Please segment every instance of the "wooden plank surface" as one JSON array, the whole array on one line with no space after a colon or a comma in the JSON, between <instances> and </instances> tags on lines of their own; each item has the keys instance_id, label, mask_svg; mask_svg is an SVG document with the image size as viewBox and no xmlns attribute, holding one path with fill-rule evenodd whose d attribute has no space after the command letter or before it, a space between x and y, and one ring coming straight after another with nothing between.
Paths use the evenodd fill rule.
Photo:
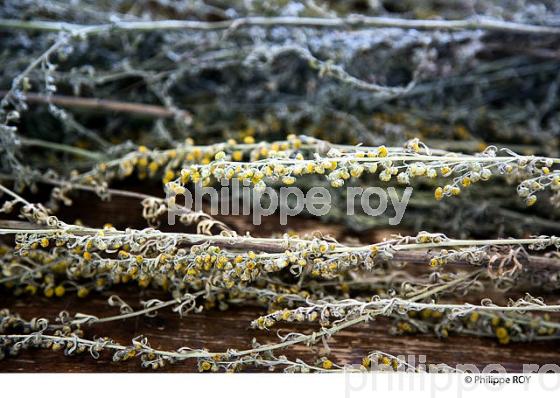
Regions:
<instances>
[{"instance_id":1,"label":"wooden plank surface","mask_svg":"<svg viewBox=\"0 0 560 398\"><path fill-rule=\"evenodd\" d=\"M429 336L393 336L388 333L388 321L378 320L338 333L329 344L332 353L328 356L338 363L358 363L369 351L379 350L396 355L426 355L426 363L445 363L452 366L459 364L475 364L481 369L489 364L500 364L508 371L522 371L523 364L560 364L557 342L501 345L494 340L469 337L452 337L442 340ZM248 323L263 311L257 308L232 308L225 311L213 310L199 314L190 314L182 319L170 311L161 311L156 318L140 318L112 323L103 327L94 327L86 335L90 337L108 334L119 343L126 343L139 334L146 335L154 348L163 349L176 349L183 346L194 348L206 348L217 351L232 348L248 348L253 337L257 338L259 342L273 342L277 338L273 332L267 333L250 329ZM0 362L0 372L108 372L141 371L140 363L134 360L123 363L112 363L108 354L97 361L85 354L73 357L65 357L62 353L45 350L31 350ZM109 307L103 297L94 295L84 301L77 298L52 299L36 298L17 299L12 297L2 297L3 306L11 308L27 318L35 316L47 316L52 319L63 309L106 316L115 314L117 309ZM118 292L123 299L131 304L147 298L157 296L157 292L141 291L134 289L124 289ZM291 359L300 358L311 361L316 357L317 348L298 346L284 352ZM195 363L187 362L166 366L165 371L177 372L196 371ZM298 330L310 332L316 325L309 325Z\"/></svg>"},{"instance_id":2,"label":"wooden plank surface","mask_svg":"<svg viewBox=\"0 0 560 398\"><path fill-rule=\"evenodd\" d=\"M523 364L560 364L559 343L554 341L525 344L517 343L504 346L498 344L496 340L471 337L453 337L443 340L430 336L393 336L388 333L389 323L385 320L377 320L345 330L336 335L329 344L332 351L328 356L337 363L360 363L362 357L372 350L380 350L395 355L426 355L426 363L445 363L452 366L459 364L474 364L482 370L487 364L501 364L507 371L523 371ZM129 343L131 339L141 334L148 337L154 348L172 350L185 346L219 351L231 348L241 349L249 347L253 336L261 343L278 341L275 333L258 331L249 328L250 322L264 312L259 308L232 308L225 311L213 310L180 318L169 310L160 311L156 318L137 318L88 329L86 337L108 335L119 343ZM162 293L146 290L140 290L131 286L103 293L94 293L85 299L70 296L54 299L38 297L12 297L7 290L0 290L0 308L9 308L26 318L39 316L54 319L61 310L93 314L100 317L116 314L118 310L107 305L106 301L110 294L116 293L136 309L140 300L151 298L167 299ZM62 353L45 350L30 350L0 362L0 372L117 372L142 371L140 363L134 360L123 363L112 363L107 353L97 361L85 354L74 357L65 357ZM130 226L142 229L145 225L140 216L140 205L129 199L116 198L110 202L93 201L86 195L77 200L74 206L63 210L64 219L71 222L78 217L88 225L97 226L109 221L117 227ZM285 228L301 231L310 231L318 228L339 238L347 234L343 228L336 226L323 226L314 220L299 220ZM297 346L283 352L291 359L299 358L310 361L317 357L318 347ZM164 367L165 371L177 372L196 371L196 363L186 362ZM226 220L240 231L251 226L247 218L238 217ZM274 220L270 221L255 231L260 237L276 232ZM318 325L304 325L296 330L312 332ZM381 238L373 233L359 238L372 240Z\"/></svg>"}]
</instances>

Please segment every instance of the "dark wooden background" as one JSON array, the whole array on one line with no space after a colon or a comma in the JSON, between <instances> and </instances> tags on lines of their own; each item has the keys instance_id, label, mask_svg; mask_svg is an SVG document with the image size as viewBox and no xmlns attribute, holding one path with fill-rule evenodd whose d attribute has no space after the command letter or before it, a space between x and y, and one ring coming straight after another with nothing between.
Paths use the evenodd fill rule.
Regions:
<instances>
[{"instance_id":1,"label":"dark wooden background","mask_svg":"<svg viewBox=\"0 0 560 398\"><path fill-rule=\"evenodd\" d=\"M332 351L328 356L337 363L358 363L370 351L379 350L395 355L425 355L427 363L445 363L451 366L459 364L474 364L481 370L489 364L500 364L508 371L522 372L524 364L560 364L559 343L554 341L536 343L501 345L495 340L471 337L450 337L444 340L429 336L393 336L388 333L389 323L384 320L376 320L369 323L345 330L336 335L329 344ZM116 341L123 344L130 343L131 339L141 334L147 337L154 348L173 350L184 346L221 351L231 348L241 349L249 347L253 336L261 343L278 341L275 333L258 331L249 328L249 323L264 311L259 308L232 308L225 311L213 310L180 318L169 310L162 310L156 318L139 318L111 323L88 329L86 336L91 337L108 335ZM63 298L48 299L41 297L14 297L5 290L0 290L0 308L8 308L26 318L39 316L54 319L61 310L94 314L100 317L117 314L118 309L107 306L106 301L110 294L116 293L132 306L148 298L167 299L159 292L124 287L114 292L94 293L85 299L79 299L71 295ZM96 361L87 354L66 358L62 353L45 350L30 350L0 362L0 372L131 372L144 371L136 360L120 363L111 363L111 356L106 354ZM115 197L111 202L101 202L86 194L80 194L73 207L65 208L60 217L69 222L79 218L87 225L100 226L108 221L119 228L127 227L144 228L140 206L135 200ZM338 238L347 237L350 233L338 225L323 225L315 220L294 219L283 230L291 229L303 233L319 229ZM292 359L299 358L312 361L317 355L317 347L296 346L282 352ZM268 217L264 224L252 233L257 236L266 236L279 231L277 219ZM252 230L249 218L238 217L223 219L239 231ZM162 371L173 372L185 372L196 371L196 365L193 361L166 366ZM372 242L381 239L384 232L379 231L359 236L361 240ZM317 325L304 325L298 330L311 332Z\"/></svg>"}]
</instances>

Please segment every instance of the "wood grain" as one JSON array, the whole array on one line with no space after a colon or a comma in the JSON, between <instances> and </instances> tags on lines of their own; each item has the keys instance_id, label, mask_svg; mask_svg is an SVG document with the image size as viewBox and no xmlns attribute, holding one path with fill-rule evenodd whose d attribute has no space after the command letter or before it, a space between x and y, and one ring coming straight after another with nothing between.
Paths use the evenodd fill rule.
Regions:
<instances>
[{"instance_id":1,"label":"wood grain","mask_svg":"<svg viewBox=\"0 0 560 398\"><path fill-rule=\"evenodd\" d=\"M378 320L341 332L335 336L329 344L332 351L328 356L338 363L360 363L362 357L372 350L379 350L396 355L426 355L426 363L445 363L451 366L459 364L474 364L481 369L490 364L500 364L508 371L523 371L523 364L560 364L557 342L501 345L494 340L469 337L450 337L444 340L429 336L393 336L388 333L388 321ZM232 308L225 311L213 310L180 318L170 311L161 311L156 318L138 318L104 325L104 329L94 327L86 334L90 337L103 335L107 333L119 343L128 343L134 337L141 334L147 337L154 348L172 350L184 346L221 351L232 347L240 349L249 347L252 337L257 338L259 342L273 342L276 338L275 334L249 329L249 323L263 311L257 308ZM0 372L113 372L144 371L137 360L124 363L113 363L107 354L97 361L85 354L73 357L65 357L62 353L45 350L31 350L0 362ZM83 300L71 297L61 299L27 298L23 299L3 296L3 304L27 318L35 316L47 316L52 319L63 309L106 316L115 314L117 310L108 306L103 296L96 296ZM131 288L118 291L119 295L130 304L149 297L159 296L157 292L140 291ZM284 351L292 359L299 358L311 361L316 357L317 349L298 346ZM170 372L189 372L197 370L193 361L167 366L164 370ZM309 325L298 330L310 332L314 329Z\"/></svg>"},{"instance_id":2,"label":"wood grain","mask_svg":"<svg viewBox=\"0 0 560 398\"><path fill-rule=\"evenodd\" d=\"M337 363L360 363L362 357L372 350L380 350L395 355L426 355L426 363L445 363L451 366L459 364L472 364L481 369L490 364L500 364L508 371L522 372L524 364L560 364L559 342L518 343L502 346L493 339L469 337L453 337L443 340L430 336L394 336L388 333L389 322L385 320L376 320L338 333L329 343L331 353L327 356ZM86 336L91 337L108 334L119 343L128 344L131 339L141 334L147 337L154 348L172 350L185 346L221 351L230 348L249 348L252 338L257 338L260 343L278 341L274 331L267 333L249 328L250 321L262 314L261 308L232 308L225 311L213 310L180 318L169 310L160 312L156 318L139 318L107 324L89 329ZM99 317L117 314L118 310L107 305L106 300L110 294L116 293L132 306L138 307L139 301L151 298L167 299L161 292L142 290L129 286L116 291L93 294L84 300L69 296L57 299L13 297L5 290L0 290L0 307L6 307L26 318L40 316L54 319L61 310L94 314ZM137 360L114 364L107 353L97 361L85 354L74 357L65 357L62 353L45 350L30 350L0 362L0 372L132 372L145 371ZM109 221L117 227L146 227L140 216L140 205L128 198L115 198L110 202L93 201L90 195L79 195L74 206L62 210L61 217L70 223L78 218L88 225L99 226ZM335 225L323 226L315 220L297 219L285 227L279 227L277 221L272 217L267 219L264 225L253 231L254 235L265 236L288 230L309 231L319 229L340 239L349 236L344 228ZM296 346L282 352L292 359L300 358L311 362L317 357L317 348ZM251 227L248 217L222 218L241 232ZM186 362L165 367L164 372L190 372L196 370L196 363ZM374 241L379 238L379 231L354 238L366 241ZM298 330L310 332L317 326L305 325ZM175 225L174 230L182 228Z\"/></svg>"}]
</instances>

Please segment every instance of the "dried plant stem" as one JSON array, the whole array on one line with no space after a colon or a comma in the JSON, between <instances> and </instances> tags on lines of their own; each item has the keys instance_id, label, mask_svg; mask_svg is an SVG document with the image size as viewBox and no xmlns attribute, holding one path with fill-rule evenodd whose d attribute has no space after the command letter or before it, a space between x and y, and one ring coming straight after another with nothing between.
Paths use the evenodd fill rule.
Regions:
<instances>
[{"instance_id":1,"label":"dried plant stem","mask_svg":"<svg viewBox=\"0 0 560 398\"><path fill-rule=\"evenodd\" d=\"M74 155L91 159L97 161L101 161L106 157L102 153L98 152L91 151L86 149L80 148L73 146L37 139L21 138L20 141L23 146L36 147L44 148L62 152L69 153ZM4 176L1 178L8 178L8 176Z\"/></svg>"},{"instance_id":2,"label":"dried plant stem","mask_svg":"<svg viewBox=\"0 0 560 398\"><path fill-rule=\"evenodd\" d=\"M138 117L157 118L171 118L177 116L176 112L171 111L166 108L161 106L137 103L109 100L92 98L58 95L46 96L36 93L32 93L26 92L25 97L26 101L30 103L47 104L51 103L56 105L87 110L113 112L130 114ZM183 111L183 116L186 120L190 117L187 111ZM4 96L8 93L5 91L0 91L0 97Z\"/></svg>"},{"instance_id":3,"label":"dried plant stem","mask_svg":"<svg viewBox=\"0 0 560 398\"><path fill-rule=\"evenodd\" d=\"M208 236L196 234L154 231L143 231L142 236L148 239L162 237L176 238L189 244L197 245L207 243L215 244L222 247L243 249L258 248L265 250L275 249L279 251L286 249L286 243L290 241L307 244L311 244L311 241L299 239L261 238L246 236L230 236L216 235ZM557 237L540 237L536 238L517 239L513 238L507 239L468 240L456 239L450 239L435 243L426 243L394 244L390 242L383 242L365 246L350 247L339 245L334 251L340 253L370 250L371 246L382 248L386 246L398 251L402 251L422 249L430 249L444 247L466 247L528 245L542 244L547 245L555 244ZM6 235L24 233L33 233L39 235L50 235L60 233L74 234L84 236L98 234L101 230L95 228L70 226L66 228L40 229L0 229L0 234ZM129 232L116 230L114 231L105 231L101 239L123 237Z\"/></svg>"},{"instance_id":4,"label":"dried plant stem","mask_svg":"<svg viewBox=\"0 0 560 398\"><path fill-rule=\"evenodd\" d=\"M487 30L531 34L560 34L560 28L511 22L481 17L467 20L444 20L410 19L382 17L352 16L341 18L285 17L260 17L256 16L213 22L177 20L146 21L118 21L112 24L96 25L79 25L70 23L45 21L0 20L0 28L9 29L18 29L53 32L78 30L90 33L99 33L111 31L138 31L173 30L234 30L244 27L259 26L264 27L283 26L317 28L345 29L382 28L390 27L406 29L433 30Z\"/></svg>"}]
</instances>

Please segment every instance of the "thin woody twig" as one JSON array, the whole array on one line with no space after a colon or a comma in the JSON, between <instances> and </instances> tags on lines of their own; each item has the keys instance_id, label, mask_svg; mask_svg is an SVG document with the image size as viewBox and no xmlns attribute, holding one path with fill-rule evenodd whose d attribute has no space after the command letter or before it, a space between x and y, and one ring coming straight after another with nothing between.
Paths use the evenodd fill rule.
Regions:
<instances>
[{"instance_id":1,"label":"thin woody twig","mask_svg":"<svg viewBox=\"0 0 560 398\"><path fill-rule=\"evenodd\" d=\"M26 93L25 96L28 103L47 104L51 103L57 105L66 107L77 108L96 111L108 111L131 114L137 116L151 118L171 118L176 116L176 113L162 106L128 102L91 98L68 96L60 95L44 96L38 93ZM181 116L188 120L190 119L190 114L185 111L181 111ZM4 91L0 91L0 98L8 93Z\"/></svg>"},{"instance_id":2,"label":"thin woody twig","mask_svg":"<svg viewBox=\"0 0 560 398\"><path fill-rule=\"evenodd\" d=\"M342 29L386 28L390 27L406 29L431 30L486 30L530 34L560 34L560 28L551 26L545 26L512 22L482 17L461 20L411 19L384 17L350 16L342 18L289 17L265 17L255 16L212 22L188 20L132 21L118 21L113 24L83 25L52 21L25 21L9 19L0 19L0 28L51 32L72 31L87 29L87 33L98 33L110 31L196 30L217 30L236 29L244 27L259 26L264 27L283 26Z\"/></svg>"}]
</instances>

